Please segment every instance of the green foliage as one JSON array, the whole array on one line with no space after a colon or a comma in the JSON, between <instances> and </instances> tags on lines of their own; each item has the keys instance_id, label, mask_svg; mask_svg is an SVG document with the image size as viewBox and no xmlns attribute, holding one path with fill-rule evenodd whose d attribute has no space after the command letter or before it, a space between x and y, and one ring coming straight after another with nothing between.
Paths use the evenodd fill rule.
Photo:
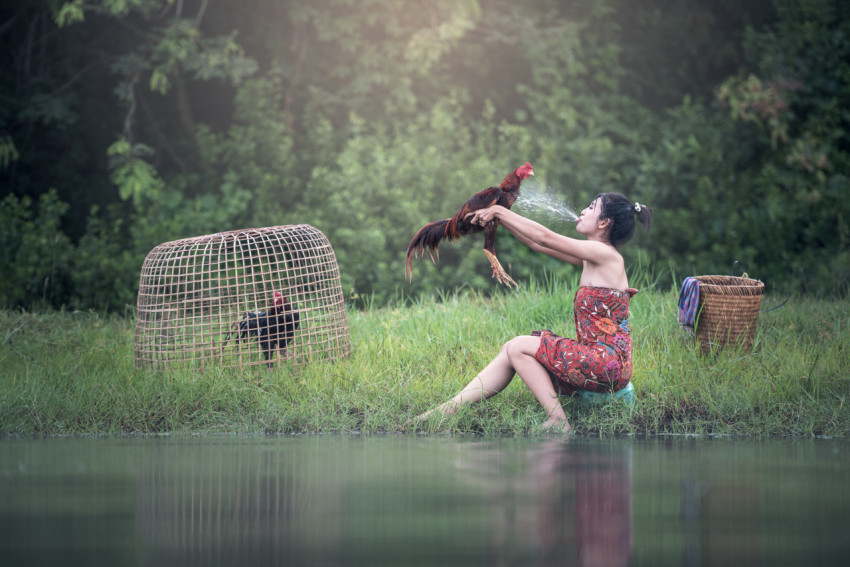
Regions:
<instances>
[{"instance_id":1,"label":"green foliage","mask_svg":"<svg viewBox=\"0 0 850 567\"><path fill-rule=\"evenodd\" d=\"M344 290L383 303L406 285L403 279L405 251L414 231L427 222L452 216L474 192L499 183L508 172L522 164L526 160L518 156L509 161L489 154L487 145L508 149L518 138L495 130L479 138L464 124L461 107L456 100L448 99L435 107L431 113L390 131L370 126L352 116L352 127L362 131L345 146L335 164L315 168L301 203L287 215L288 219L306 219L326 234L335 246L342 273ZM480 251L483 237L472 237L457 244L446 243L441 249L441 261L436 267L420 264L415 265L415 284L406 290L414 291L443 287L451 289L468 283L485 284L489 265ZM516 146L501 155L516 154ZM510 239L506 233L501 240Z\"/></svg>"},{"instance_id":2,"label":"green foliage","mask_svg":"<svg viewBox=\"0 0 850 567\"><path fill-rule=\"evenodd\" d=\"M255 72L257 68L256 62L244 56L244 51L235 40L236 35L235 31L226 36L220 36L207 39L202 34L194 21L183 18L160 30L159 42L152 46L148 63L152 68L150 83L151 90L165 95L172 85L169 76L182 70L193 73L195 80L229 79L232 84L239 84L242 80Z\"/></svg>"},{"instance_id":3,"label":"green foliage","mask_svg":"<svg viewBox=\"0 0 850 567\"><path fill-rule=\"evenodd\" d=\"M139 272L141 268L140 253L145 251L135 249L127 234L127 227L129 223L122 206L114 205L104 212L95 210L90 217L86 232L75 248L73 258L74 269L71 276L74 287L74 293L69 306L82 310L93 308L100 311L124 312L127 306L135 306Z\"/></svg>"},{"instance_id":4,"label":"green foliage","mask_svg":"<svg viewBox=\"0 0 850 567\"><path fill-rule=\"evenodd\" d=\"M84 11L84 0L74 0L72 1L63 3L56 12L54 18L58 26L62 27L73 24L83 22L85 18Z\"/></svg>"},{"instance_id":5,"label":"green foliage","mask_svg":"<svg viewBox=\"0 0 850 567\"><path fill-rule=\"evenodd\" d=\"M281 108L284 90L281 76L276 72L264 76L247 80L236 94L234 121L226 133L218 133L206 126L199 127L196 136L203 175L209 186L218 188L224 215L220 220L221 228L229 224L235 229L250 223L264 226L283 224L281 218L300 201L305 170L295 151L295 143L284 113ZM187 184L197 183L189 176L184 179Z\"/></svg>"},{"instance_id":6,"label":"green foliage","mask_svg":"<svg viewBox=\"0 0 850 567\"><path fill-rule=\"evenodd\" d=\"M3 276L0 280L0 305L32 307L55 305L68 295L68 279L71 261L72 246L60 227L61 219L69 206L59 201L55 189L42 194L36 207L29 197L19 198L9 193L0 204L0 272Z\"/></svg>"},{"instance_id":7,"label":"green foliage","mask_svg":"<svg viewBox=\"0 0 850 567\"><path fill-rule=\"evenodd\" d=\"M131 145L126 139L121 139L112 144L107 150L112 170L110 177L112 181L118 188L119 194L122 200L132 199L135 204L139 205L143 199L156 199L163 188L163 182L158 178L155 168L143 159L152 154L152 149L142 144Z\"/></svg>"},{"instance_id":8,"label":"green foliage","mask_svg":"<svg viewBox=\"0 0 850 567\"><path fill-rule=\"evenodd\" d=\"M0 169L7 167L13 162L19 158L19 154L16 147L13 139L7 134L0 134Z\"/></svg>"},{"instance_id":9,"label":"green foliage","mask_svg":"<svg viewBox=\"0 0 850 567\"><path fill-rule=\"evenodd\" d=\"M421 73L428 73L442 57L451 52L453 46L469 32L475 29L477 22L481 17L481 8L476 1L459 1L443 0L436 3L436 8L444 18L434 26L420 28L411 35L405 50L405 59L418 66Z\"/></svg>"},{"instance_id":10,"label":"green foliage","mask_svg":"<svg viewBox=\"0 0 850 567\"><path fill-rule=\"evenodd\" d=\"M771 147L775 149L779 142L787 143L790 117L787 111L788 107L786 92L792 92L802 88L802 83L792 83L782 80L765 84L757 77L751 74L744 80L732 76L718 87L716 97L721 104L730 108L732 119L755 123L760 129L769 131Z\"/></svg>"},{"instance_id":11,"label":"green foliage","mask_svg":"<svg viewBox=\"0 0 850 567\"><path fill-rule=\"evenodd\" d=\"M443 247L439 264L417 263L412 284L403 280L404 252L411 236L425 222L450 216L472 193L499 182L511 167L530 160L537 175L527 186L581 209L600 191L618 191L653 208L656 222L623 249L628 261L672 270L675 279L696 273L726 273L736 260L752 275L784 289L827 294L844 293L850 264L850 206L846 200L850 123L850 16L842 1L765 0L743 3L725 0L695 6L660 0L638 3L621 0L552 1L467 0L406 3L395 0L209 3L162 0L72 0L38 3L15 0L1 38L6 81L0 83L0 197L19 199L6 214L25 234L35 233L38 215L26 217L47 187L56 187L50 210L63 243L51 268L13 269L2 305L105 306L116 310L131 302L138 268L150 247L167 240L244 227L308 223L328 234L338 257L347 295L360 306L439 289L496 290L476 237ZM515 279L569 269L524 248L502 231L497 244L501 260ZM41 244L9 230L9 257L43 258ZM46 291L36 291L37 271L56 273ZM552 227L571 235L567 224Z\"/></svg>"}]
</instances>

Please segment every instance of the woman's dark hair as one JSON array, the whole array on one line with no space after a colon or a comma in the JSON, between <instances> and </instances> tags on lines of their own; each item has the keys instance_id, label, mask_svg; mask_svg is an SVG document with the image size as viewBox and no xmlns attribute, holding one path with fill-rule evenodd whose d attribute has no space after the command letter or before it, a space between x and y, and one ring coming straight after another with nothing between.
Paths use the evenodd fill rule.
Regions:
<instances>
[{"instance_id":1,"label":"woman's dark hair","mask_svg":"<svg viewBox=\"0 0 850 567\"><path fill-rule=\"evenodd\" d=\"M651 209L637 202L633 203L623 195L615 192L608 192L597 195L601 208L599 220L607 219L611 220L608 234L608 238L611 244L616 247L628 241L633 237L635 230L635 217L648 230L652 221L652 213Z\"/></svg>"}]
</instances>

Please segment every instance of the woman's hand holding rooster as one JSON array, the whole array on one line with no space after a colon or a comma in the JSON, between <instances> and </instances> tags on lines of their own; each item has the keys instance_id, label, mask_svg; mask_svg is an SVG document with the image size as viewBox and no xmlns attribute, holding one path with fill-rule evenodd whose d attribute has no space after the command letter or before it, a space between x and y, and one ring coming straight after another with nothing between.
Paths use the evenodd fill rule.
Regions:
<instances>
[{"instance_id":1,"label":"woman's hand holding rooster","mask_svg":"<svg viewBox=\"0 0 850 567\"><path fill-rule=\"evenodd\" d=\"M477 210L466 215L465 219L474 225L478 225L483 226L494 219L501 210L505 208L498 205L495 205L484 209Z\"/></svg>"}]
</instances>

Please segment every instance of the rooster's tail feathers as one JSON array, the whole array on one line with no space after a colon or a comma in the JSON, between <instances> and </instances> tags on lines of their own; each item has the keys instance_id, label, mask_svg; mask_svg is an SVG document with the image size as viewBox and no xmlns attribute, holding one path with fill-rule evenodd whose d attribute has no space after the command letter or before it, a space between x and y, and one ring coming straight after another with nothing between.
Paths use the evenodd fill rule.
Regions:
<instances>
[{"instance_id":1,"label":"rooster's tail feathers","mask_svg":"<svg viewBox=\"0 0 850 567\"><path fill-rule=\"evenodd\" d=\"M412 281L412 261L414 257L418 258L422 258L427 254L434 263L439 259L439 244L442 239L446 238L446 228L451 219L445 219L426 224L414 235L407 249L405 272L408 281Z\"/></svg>"}]
</instances>

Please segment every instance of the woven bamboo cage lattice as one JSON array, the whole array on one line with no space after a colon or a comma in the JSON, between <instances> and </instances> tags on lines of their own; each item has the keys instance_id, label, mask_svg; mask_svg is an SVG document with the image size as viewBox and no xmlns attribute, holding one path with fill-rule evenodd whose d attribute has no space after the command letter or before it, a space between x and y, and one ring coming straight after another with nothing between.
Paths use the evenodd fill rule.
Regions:
<instances>
[{"instance_id":1,"label":"woven bamboo cage lattice","mask_svg":"<svg viewBox=\"0 0 850 567\"><path fill-rule=\"evenodd\" d=\"M717 275L699 276L695 278L700 282L698 316L695 328L695 332L703 351L735 345L745 349L751 348L756 330L762 296L764 291L764 282L748 278L745 273L744 277L723 276Z\"/></svg>"},{"instance_id":2,"label":"woven bamboo cage lattice","mask_svg":"<svg viewBox=\"0 0 850 567\"><path fill-rule=\"evenodd\" d=\"M146 257L141 272L135 334L135 358L137 366L158 369L225 367L286 364L297 365L349 356L350 338L338 266L332 246L323 233L309 225L290 225L232 231L168 242L155 247Z\"/></svg>"}]
</instances>

